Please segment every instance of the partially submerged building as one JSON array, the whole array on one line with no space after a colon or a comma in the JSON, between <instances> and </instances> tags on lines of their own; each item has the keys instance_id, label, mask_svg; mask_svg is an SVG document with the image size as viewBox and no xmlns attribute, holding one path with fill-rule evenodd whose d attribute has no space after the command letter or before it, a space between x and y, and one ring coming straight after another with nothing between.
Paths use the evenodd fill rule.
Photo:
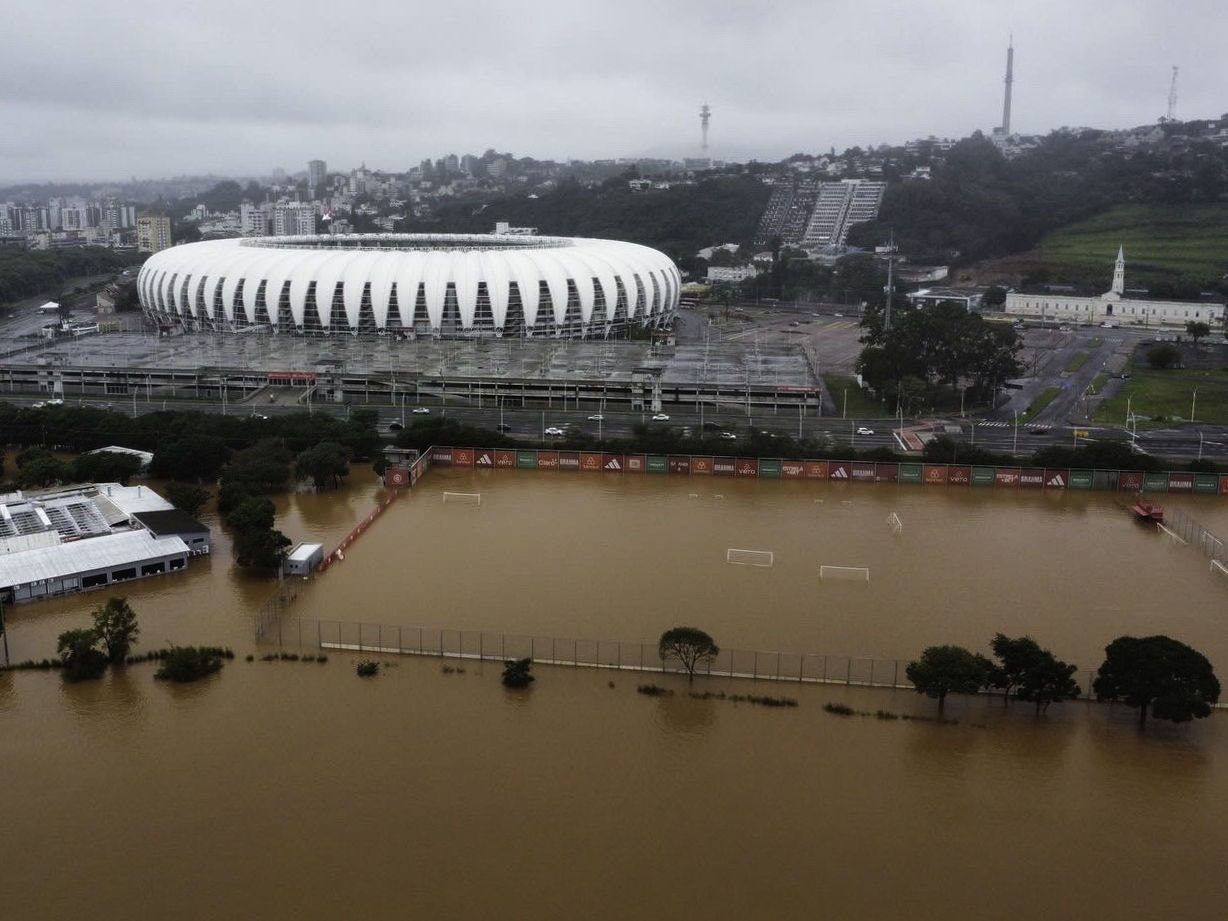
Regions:
<instances>
[{"instance_id":1,"label":"partially submerged building","mask_svg":"<svg viewBox=\"0 0 1228 921\"><path fill-rule=\"evenodd\" d=\"M0 601L7 603L28 601L113 585L145 577L183 570L191 556L209 553L210 546L208 527L179 510L146 486L125 487L118 484L97 484L29 494L18 492L0 496Z\"/></svg>"}]
</instances>

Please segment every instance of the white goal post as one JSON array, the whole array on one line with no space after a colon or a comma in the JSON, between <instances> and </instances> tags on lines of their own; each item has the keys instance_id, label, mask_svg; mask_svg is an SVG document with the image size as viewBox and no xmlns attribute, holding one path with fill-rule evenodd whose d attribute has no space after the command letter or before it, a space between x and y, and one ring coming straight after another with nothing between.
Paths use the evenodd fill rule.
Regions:
<instances>
[{"instance_id":1,"label":"white goal post","mask_svg":"<svg viewBox=\"0 0 1228 921\"><path fill-rule=\"evenodd\" d=\"M861 567L826 565L821 565L819 571L820 580L835 579L870 582L870 571L868 567Z\"/></svg>"},{"instance_id":2,"label":"white goal post","mask_svg":"<svg viewBox=\"0 0 1228 921\"><path fill-rule=\"evenodd\" d=\"M442 497L445 504L449 502L459 502L465 504L480 506L481 502L481 493L459 492L444 491Z\"/></svg>"},{"instance_id":3,"label":"white goal post","mask_svg":"<svg viewBox=\"0 0 1228 921\"><path fill-rule=\"evenodd\" d=\"M770 567L774 565L774 553L770 551L729 548L726 553L726 562L732 564L747 565L761 567Z\"/></svg>"}]
</instances>

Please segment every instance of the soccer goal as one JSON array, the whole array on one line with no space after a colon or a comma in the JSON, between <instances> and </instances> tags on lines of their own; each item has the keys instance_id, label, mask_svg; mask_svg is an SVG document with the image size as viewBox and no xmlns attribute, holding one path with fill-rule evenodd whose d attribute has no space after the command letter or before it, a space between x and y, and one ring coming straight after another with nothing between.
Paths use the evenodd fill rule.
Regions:
<instances>
[{"instance_id":1,"label":"soccer goal","mask_svg":"<svg viewBox=\"0 0 1228 921\"><path fill-rule=\"evenodd\" d=\"M764 567L772 567L774 563L774 555L773 551L727 548L726 563Z\"/></svg>"},{"instance_id":2,"label":"soccer goal","mask_svg":"<svg viewBox=\"0 0 1228 921\"><path fill-rule=\"evenodd\" d=\"M1228 567L1221 561L1213 558L1210 562L1210 572L1217 572L1221 575L1228 576Z\"/></svg>"},{"instance_id":3,"label":"soccer goal","mask_svg":"<svg viewBox=\"0 0 1228 921\"><path fill-rule=\"evenodd\" d=\"M830 579L837 580L862 581L868 583L870 579L870 571L868 567L859 567L828 565L821 565L819 570L820 580L826 580Z\"/></svg>"},{"instance_id":4,"label":"soccer goal","mask_svg":"<svg viewBox=\"0 0 1228 921\"><path fill-rule=\"evenodd\" d=\"M894 511L887 516L887 524L892 534L897 535L901 534L903 530L903 525L901 520L897 513Z\"/></svg>"},{"instance_id":5,"label":"soccer goal","mask_svg":"<svg viewBox=\"0 0 1228 921\"><path fill-rule=\"evenodd\" d=\"M481 493L457 492L445 491L442 493L444 505L450 502L476 506L480 506L481 502Z\"/></svg>"}]
</instances>

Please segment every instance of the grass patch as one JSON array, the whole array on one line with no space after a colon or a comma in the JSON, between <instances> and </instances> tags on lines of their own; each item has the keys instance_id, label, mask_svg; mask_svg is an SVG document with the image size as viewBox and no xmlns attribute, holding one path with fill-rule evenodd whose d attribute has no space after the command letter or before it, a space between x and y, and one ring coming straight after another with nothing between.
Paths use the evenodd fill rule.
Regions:
<instances>
[{"instance_id":1,"label":"grass patch","mask_svg":"<svg viewBox=\"0 0 1228 921\"><path fill-rule=\"evenodd\" d=\"M851 375L829 374L823 375L829 393L839 412L849 419L868 419L881 417L883 413L881 404L860 387Z\"/></svg>"},{"instance_id":2,"label":"grass patch","mask_svg":"<svg viewBox=\"0 0 1228 921\"><path fill-rule=\"evenodd\" d=\"M1061 387L1049 387L1041 391L1036 398L1028 408L1020 417L1020 421L1027 422L1044 410L1056 397L1061 391Z\"/></svg>"},{"instance_id":3,"label":"grass patch","mask_svg":"<svg viewBox=\"0 0 1228 921\"><path fill-rule=\"evenodd\" d=\"M1191 206L1129 205L1114 208L1088 220L1062 228L1046 236L1040 245L1044 262L1055 278L1102 276L1105 290L1110 283L1118 246L1124 246L1127 262L1127 277L1135 282L1143 279L1185 275L1206 278L1222 276L1228 269L1228 204Z\"/></svg>"},{"instance_id":4,"label":"grass patch","mask_svg":"<svg viewBox=\"0 0 1228 921\"><path fill-rule=\"evenodd\" d=\"M1065 369L1067 373L1072 373L1076 372L1086 364L1090 357L1089 353L1081 352L1073 356Z\"/></svg>"},{"instance_id":5,"label":"grass patch","mask_svg":"<svg viewBox=\"0 0 1228 921\"><path fill-rule=\"evenodd\" d=\"M1162 427L1177 422L1188 422L1193 407L1196 422L1219 424L1228 424L1228 369L1155 370L1147 367L1136 367L1130 378L1113 398L1104 400L1095 411L1094 420L1112 425L1127 425L1127 411L1136 415L1139 429Z\"/></svg>"},{"instance_id":6,"label":"grass patch","mask_svg":"<svg viewBox=\"0 0 1228 921\"><path fill-rule=\"evenodd\" d=\"M1090 385L1090 394L1095 395L1100 393L1110 377L1107 373L1101 372L1094 377Z\"/></svg>"},{"instance_id":7,"label":"grass patch","mask_svg":"<svg viewBox=\"0 0 1228 921\"><path fill-rule=\"evenodd\" d=\"M1098 336L1088 340L1087 347L1093 351L1103 345L1104 339Z\"/></svg>"},{"instance_id":8,"label":"grass patch","mask_svg":"<svg viewBox=\"0 0 1228 921\"><path fill-rule=\"evenodd\" d=\"M651 684L637 685L636 692L648 696L671 696L675 693L673 690L649 683Z\"/></svg>"}]
</instances>

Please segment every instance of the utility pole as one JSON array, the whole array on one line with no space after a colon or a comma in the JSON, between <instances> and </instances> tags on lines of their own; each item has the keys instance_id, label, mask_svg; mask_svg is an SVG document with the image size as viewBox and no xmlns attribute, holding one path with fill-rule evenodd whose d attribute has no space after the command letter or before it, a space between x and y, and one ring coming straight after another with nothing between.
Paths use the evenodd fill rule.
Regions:
<instances>
[{"instance_id":1,"label":"utility pole","mask_svg":"<svg viewBox=\"0 0 1228 921\"><path fill-rule=\"evenodd\" d=\"M888 275L887 284L884 290L886 293L886 303L884 323L884 330L891 330L891 314L894 288L893 281L893 266L895 249L892 232L889 236L889 242L886 248L888 260Z\"/></svg>"}]
</instances>

